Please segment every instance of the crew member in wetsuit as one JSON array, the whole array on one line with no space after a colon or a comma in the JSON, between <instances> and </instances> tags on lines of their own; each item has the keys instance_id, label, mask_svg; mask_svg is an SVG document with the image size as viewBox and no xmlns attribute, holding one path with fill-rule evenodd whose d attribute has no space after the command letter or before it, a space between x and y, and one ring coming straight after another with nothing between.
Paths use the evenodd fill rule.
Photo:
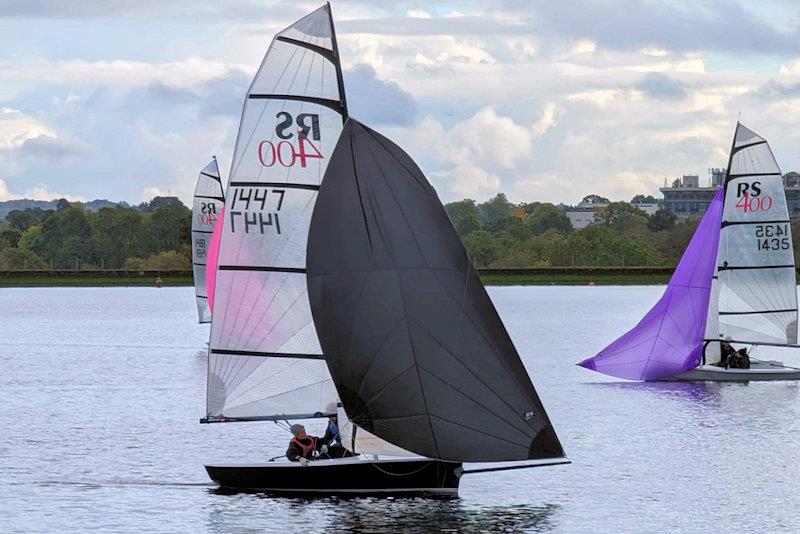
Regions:
<instances>
[{"instance_id":1,"label":"crew member in wetsuit","mask_svg":"<svg viewBox=\"0 0 800 534\"><path fill-rule=\"evenodd\" d=\"M287 458L291 461L298 461L305 466L308 461L312 459L316 451L324 455L328 453L328 448L323 439L307 435L304 426L299 424L295 424L290 426L290 430L293 435L286 452Z\"/></svg>"}]
</instances>

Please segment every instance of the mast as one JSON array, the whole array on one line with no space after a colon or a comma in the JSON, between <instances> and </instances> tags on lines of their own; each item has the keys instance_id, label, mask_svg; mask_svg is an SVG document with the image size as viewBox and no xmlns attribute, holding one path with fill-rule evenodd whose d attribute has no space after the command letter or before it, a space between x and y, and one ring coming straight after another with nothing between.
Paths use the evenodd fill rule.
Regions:
<instances>
[{"instance_id":1,"label":"mast","mask_svg":"<svg viewBox=\"0 0 800 534\"><path fill-rule=\"evenodd\" d=\"M332 49L337 76L338 87L341 100L340 100L343 111L342 116L342 123L345 123L349 116L341 64L337 38L335 28L330 2L327 2L326 5L328 9L329 19L332 39Z\"/></svg>"}]
</instances>

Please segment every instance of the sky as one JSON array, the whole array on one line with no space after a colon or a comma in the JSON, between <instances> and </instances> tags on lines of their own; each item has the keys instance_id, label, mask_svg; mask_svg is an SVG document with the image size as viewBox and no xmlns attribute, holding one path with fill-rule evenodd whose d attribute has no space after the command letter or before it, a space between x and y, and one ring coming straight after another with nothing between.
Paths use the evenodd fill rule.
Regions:
<instances>
[{"instance_id":1,"label":"sky","mask_svg":"<svg viewBox=\"0 0 800 534\"><path fill-rule=\"evenodd\" d=\"M657 188L683 174L699 174L704 181L709 167L724 167L737 119L769 140L782 171L800 170L800 3L784 0L741 2L730 0L517 0L409 1L345 0L332 2L351 114L394 140L415 159L445 202L467 197L481 202L503 191L510 200L576 203L589 192L624 201L639 193L660 196ZM318 1L294 0L0 0L0 200L18 198L88 200L100 198L138 203L158 195L177 195L188 204L199 171L215 153L227 177L244 96L273 34L322 4Z\"/></svg>"}]
</instances>

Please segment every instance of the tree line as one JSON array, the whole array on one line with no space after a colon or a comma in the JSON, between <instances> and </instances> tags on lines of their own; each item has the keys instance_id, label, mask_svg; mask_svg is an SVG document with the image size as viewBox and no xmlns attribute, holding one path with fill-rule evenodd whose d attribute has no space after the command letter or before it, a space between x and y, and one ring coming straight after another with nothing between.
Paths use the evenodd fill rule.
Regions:
<instances>
[{"instance_id":1,"label":"tree line","mask_svg":"<svg viewBox=\"0 0 800 534\"><path fill-rule=\"evenodd\" d=\"M662 207L651 216L637 207L635 203L656 203L656 198L638 195L630 202L611 202L597 195L589 195L583 199L586 204L609 204L605 208L597 210L594 215L594 224L582 229L573 229L569 219L563 210L553 204L537 202L513 204L501 193L483 203L468 199L446 204L445 208L455 228L477 268L589 267L638 266L674 266L681 257L700 219L678 221L674 213ZM792 221L793 235L800 236L798 222ZM795 239L795 256L799 250Z\"/></svg>"},{"instance_id":2,"label":"tree line","mask_svg":"<svg viewBox=\"0 0 800 534\"><path fill-rule=\"evenodd\" d=\"M191 270L191 211L175 197L157 197L135 208L127 206L105 207L96 212L89 211L81 203L71 203L61 198L54 210L37 208L11 211L0 227L0 270L84 269Z\"/></svg>"},{"instance_id":3,"label":"tree line","mask_svg":"<svg viewBox=\"0 0 800 534\"><path fill-rule=\"evenodd\" d=\"M477 268L512 268L611 266L674 266L681 256L695 230L698 220L678 221L673 213L663 208L650 215L637 208L635 202L651 203L657 199L637 195L631 203L610 201L606 207L595 212L594 224L582 229L573 229L565 212L554 204L537 202L513 204L501 193L482 203L467 199L446 204L445 209ZM191 211L175 197L157 197L134 208L127 205L103 208L96 212L89 211L81 204L60 200L54 210L30 209L12 211L0 225L0 270L81 269L191 270ZM597 203L606 204L607 199L590 194L583 200L588 204ZM800 225L792 221L793 234L800 237ZM795 256L799 246L795 238Z\"/></svg>"}]
</instances>

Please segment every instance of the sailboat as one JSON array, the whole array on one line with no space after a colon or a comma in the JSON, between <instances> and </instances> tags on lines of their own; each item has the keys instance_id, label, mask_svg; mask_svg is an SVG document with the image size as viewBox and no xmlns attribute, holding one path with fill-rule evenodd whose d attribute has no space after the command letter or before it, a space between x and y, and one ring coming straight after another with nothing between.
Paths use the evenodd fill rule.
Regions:
<instances>
[{"instance_id":1,"label":"sailboat","mask_svg":"<svg viewBox=\"0 0 800 534\"><path fill-rule=\"evenodd\" d=\"M221 234L209 357L206 423L308 419L338 414L344 444L356 457L314 460L306 465L286 460L244 465L206 465L207 474L222 487L285 493L457 495L460 477L465 473L568 463L557 436L512 343L432 187L412 159L395 144L348 116L342 73L330 5L326 4L276 35L248 93L234 155Z\"/></svg>"},{"instance_id":2,"label":"sailboat","mask_svg":"<svg viewBox=\"0 0 800 534\"><path fill-rule=\"evenodd\" d=\"M593 357L579 363L583 367L616 377L635 380L690 380L735 381L800 379L800 370L777 361L759 361L752 358L750 370L719 367L721 342L749 346L797 347L798 310L795 268L790 223L781 172L766 139L737 122L724 185L714 196L659 301L635 327Z\"/></svg>"},{"instance_id":3,"label":"sailboat","mask_svg":"<svg viewBox=\"0 0 800 534\"><path fill-rule=\"evenodd\" d=\"M213 157L211 162L200 171L194 193L192 211L192 230L193 275L199 323L211 323L211 316L206 271L211 245L211 238L224 204L224 190L222 186L216 157Z\"/></svg>"}]
</instances>

